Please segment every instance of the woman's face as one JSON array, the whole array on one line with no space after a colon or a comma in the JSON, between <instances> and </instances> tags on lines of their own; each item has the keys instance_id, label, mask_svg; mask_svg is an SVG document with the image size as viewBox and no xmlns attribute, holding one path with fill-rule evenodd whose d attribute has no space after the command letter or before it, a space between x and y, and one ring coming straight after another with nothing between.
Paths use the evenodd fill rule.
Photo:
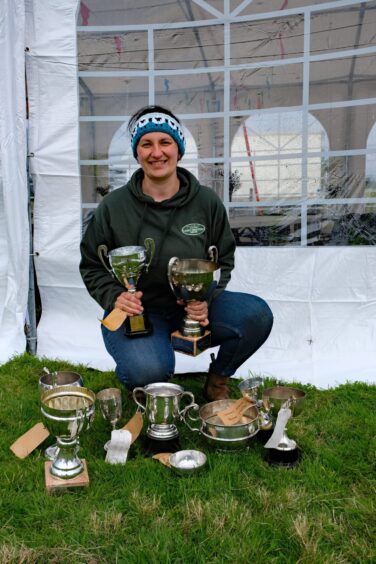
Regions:
<instances>
[{"instance_id":1,"label":"woman's face","mask_svg":"<svg viewBox=\"0 0 376 564\"><path fill-rule=\"evenodd\" d=\"M138 161L143 170L145 175L151 180L160 181L168 178L176 174L176 169L179 155L177 144L170 135L162 132L152 132L142 136L137 146L137 155Z\"/></svg>"}]
</instances>

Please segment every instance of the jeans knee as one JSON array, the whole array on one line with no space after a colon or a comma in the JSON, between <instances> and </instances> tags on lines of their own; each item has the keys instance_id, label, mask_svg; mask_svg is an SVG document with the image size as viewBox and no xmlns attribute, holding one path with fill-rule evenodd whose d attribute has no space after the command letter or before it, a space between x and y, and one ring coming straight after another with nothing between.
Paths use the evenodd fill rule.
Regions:
<instances>
[{"instance_id":1,"label":"jeans knee","mask_svg":"<svg viewBox=\"0 0 376 564\"><path fill-rule=\"evenodd\" d=\"M136 387L143 387L149 384L157 382L166 382L172 377L174 369L167 365L163 365L159 363L153 363L153 366L149 366L145 365L141 366L123 367L118 364L115 371L118 379L127 389L132 390Z\"/></svg>"},{"instance_id":2,"label":"jeans knee","mask_svg":"<svg viewBox=\"0 0 376 564\"><path fill-rule=\"evenodd\" d=\"M274 316L272 311L269 305L263 299L263 311L262 316L265 329L266 333L268 334L270 333L274 323Z\"/></svg>"},{"instance_id":3,"label":"jeans knee","mask_svg":"<svg viewBox=\"0 0 376 564\"><path fill-rule=\"evenodd\" d=\"M270 334L274 321L274 317L270 307L265 300L259 297L253 296L248 308L245 307L244 313L245 321L242 332L243 336L247 336L253 339L256 331L256 333L261 342L265 341Z\"/></svg>"}]
</instances>

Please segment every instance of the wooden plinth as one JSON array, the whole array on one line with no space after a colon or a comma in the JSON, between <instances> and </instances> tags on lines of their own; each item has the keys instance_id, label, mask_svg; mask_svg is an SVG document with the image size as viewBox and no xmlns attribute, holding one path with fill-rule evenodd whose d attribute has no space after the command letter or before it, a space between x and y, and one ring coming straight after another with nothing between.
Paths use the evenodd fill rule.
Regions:
<instances>
[{"instance_id":1,"label":"wooden plinth","mask_svg":"<svg viewBox=\"0 0 376 564\"><path fill-rule=\"evenodd\" d=\"M45 484L46 490L50 493L54 491L60 490L73 487L83 487L89 485L89 477L87 469L86 460L82 459L81 461L84 466L84 470L77 476L71 479L60 479L53 476L52 475L49 470L52 463L52 461L46 461L44 466L45 472Z\"/></svg>"},{"instance_id":2,"label":"wooden plinth","mask_svg":"<svg viewBox=\"0 0 376 564\"><path fill-rule=\"evenodd\" d=\"M171 340L173 348L175 351L192 356L196 356L205 350L210 347L210 332L206 330L203 336L195 337L187 337L183 335L178 331L173 332L171 335Z\"/></svg>"}]
</instances>

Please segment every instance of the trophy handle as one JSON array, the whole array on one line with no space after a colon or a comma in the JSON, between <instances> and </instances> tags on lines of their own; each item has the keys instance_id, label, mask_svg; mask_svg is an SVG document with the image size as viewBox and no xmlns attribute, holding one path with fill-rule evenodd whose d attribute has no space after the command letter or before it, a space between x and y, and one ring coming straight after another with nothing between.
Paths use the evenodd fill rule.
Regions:
<instances>
[{"instance_id":1,"label":"trophy handle","mask_svg":"<svg viewBox=\"0 0 376 564\"><path fill-rule=\"evenodd\" d=\"M169 262L168 264L167 273L169 284L174 294L175 294L174 285L173 287L172 280L172 275L174 268L178 264L179 260L180 259L176 257L172 257Z\"/></svg>"},{"instance_id":2,"label":"trophy handle","mask_svg":"<svg viewBox=\"0 0 376 564\"><path fill-rule=\"evenodd\" d=\"M144 245L147 252L149 256L149 260L145 264L145 271L147 272L152 260L155 253L155 243L153 239L151 238L146 238L144 241Z\"/></svg>"},{"instance_id":3,"label":"trophy handle","mask_svg":"<svg viewBox=\"0 0 376 564\"><path fill-rule=\"evenodd\" d=\"M180 414L180 418L192 432L200 432L200 427L192 427L190 423L189 421L194 422L195 423L199 423L200 419L200 417L193 417L191 411L194 412L198 412L200 408L198 404L194 403L193 403L184 408ZM189 419L187 422L187 415Z\"/></svg>"},{"instance_id":4,"label":"trophy handle","mask_svg":"<svg viewBox=\"0 0 376 564\"><path fill-rule=\"evenodd\" d=\"M144 388L140 387L137 387L133 389L132 396L133 394L133 399L137 405L141 408L142 412L145 412L146 410L146 403L145 405L140 403L136 397L138 392L142 392L145 396L146 397L145 393Z\"/></svg>"},{"instance_id":5,"label":"trophy handle","mask_svg":"<svg viewBox=\"0 0 376 564\"><path fill-rule=\"evenodd\" d=\"M97 249L97 253L101 262L105 268L111 275L113 277L115 276L110 268L109 269L103 257L103 254L108 260L108 255L107 253L108 249L106 245L102 244L103 245L99 245Z\"/></svg>"},{"instance_id":6,"label":"trophy handle","mask_svg":"<svg viewBox=\"0 0 376 564\"><path fill-rule=\"evenodd\" d=\"M213 245L209 247L208 252L209 259L216 264L218 264L218 250L216 246L214 245Z\"/></svg>"},{"instance_id":7,"label":"trophy handle","mask_svg":"<svg viewBox=\"0 0 376 564\"><path fill-rule=\"evenodd\" d=\"M189 404L179 412L179 416L182 416L183 412L187 410L193 406L197 404L195 404L195 399L193 393L188 391L185 391L181 394L180 399L181 399L185 396L190 398L191 402L190 404Z\"/></svg>"}]
</instances>

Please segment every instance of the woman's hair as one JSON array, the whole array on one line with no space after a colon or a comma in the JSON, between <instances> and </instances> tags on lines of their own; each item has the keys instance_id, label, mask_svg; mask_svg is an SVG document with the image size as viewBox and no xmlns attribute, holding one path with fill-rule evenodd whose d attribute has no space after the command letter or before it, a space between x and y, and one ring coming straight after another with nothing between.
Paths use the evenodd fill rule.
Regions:
<instances>
[{"instance_id":1,"label":"woman's hair","mask_svg":"<svg viewBox=\"0 0 376 564\"><path fill-rule=\"evenodd\" d=\"M161 106L157 105L149 105L140 109L132 115L128 123L127 129L130 135L134 127L137 122L142 116L147 114L156 112L157 113L163 113L171 117L176 120L180 125L181 121L169 110Z\"/></svg>"},{"instance_id":2,"label":"woman's hair","mask_svg":"<svg viewBox=\"0 0 376 564\"><path fill-rule=\"evenodd\" d=\"M157 105L149 105L138 110L130 119L128 123L128 131L130 136L133 156L137 159L137 146L142 136L148 133L157 132L162 132L167 134L175 141L178 146L179 156L179 160L184 155L186 146L184 132L179 119L169 110Z\"/></svg>"}]
</instances>

